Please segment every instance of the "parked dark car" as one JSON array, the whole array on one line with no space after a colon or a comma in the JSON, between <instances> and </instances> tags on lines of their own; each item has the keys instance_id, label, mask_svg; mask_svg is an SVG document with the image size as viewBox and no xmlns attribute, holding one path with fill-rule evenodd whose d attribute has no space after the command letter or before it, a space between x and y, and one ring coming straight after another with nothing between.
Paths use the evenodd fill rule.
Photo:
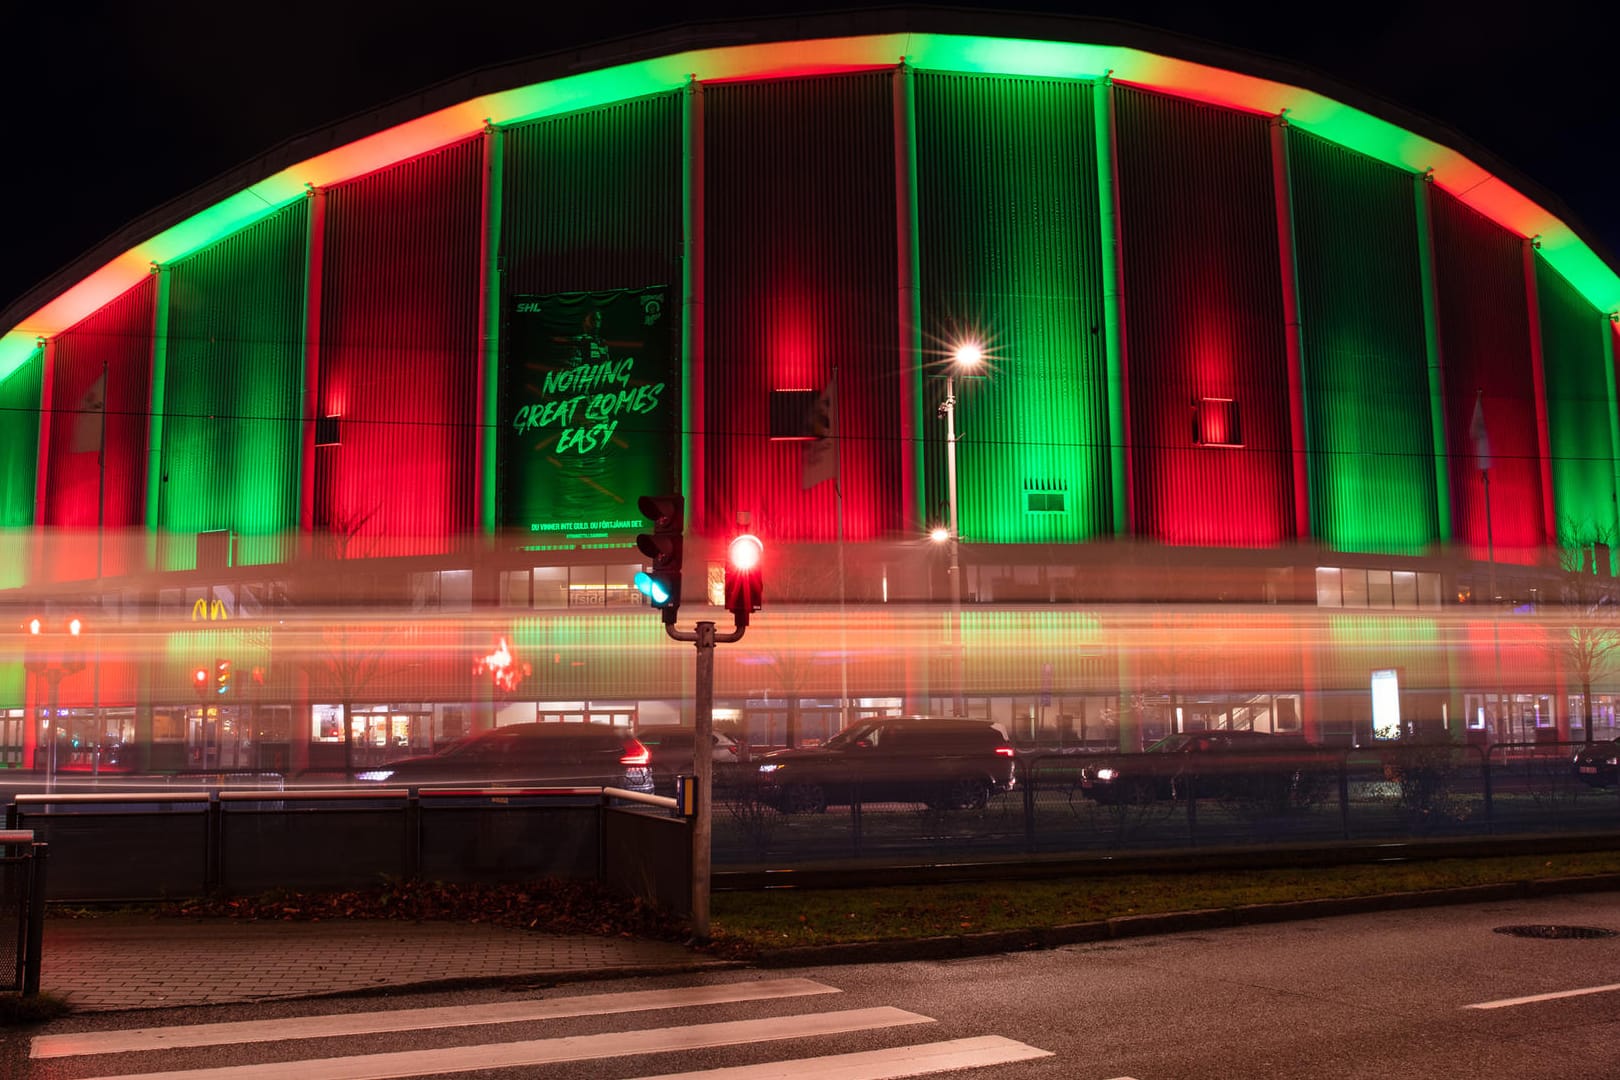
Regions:
<instances>
[{"instance_id":1,"label":"parked dark car","mask_svg":"<svg viewBox=\"0 0 1620 1080\"><path fill-rule=\"evenodd\" d=\"M1080 786L1083 795L1098 802L1113 805L1196 798L1265 800L1282 804L1316 799L1325 785L1325 768L1329 760L1301 736L1242 730L1211 730L1170 735L1137 754L1112 756L1086 765L1081 771Z\"/></svg>"},{"instance_id":2,"label":"parked dark car","mask_svg":"<svg viewBox=\"0 0 1620 1080\"><path fill-rule=\"evenodd\" d=\"M401 785L464 783L524 784L530 786L611 786L639 792L651 792L654 787L648 748L626 731L608 726L535 722L503 726L463 739L432 755L407 758L358 773L358 780Z\"/></svg>"},{"instance_id":3,"label":"parked dark car","mask_svg":"<svg viewBox=\"0 0 1620 1080\"><path fill-rule=\"evenodd\" d=\"M760 800L785 813L817 813L832 805L847 805L858 798L862 803L920 802L939 809L983 808L991 794L1012 789L1016 783L1015 749L989 722L911 716L864 721L843 730L818 747L781 750L763 755L757 768Z\"/></svg>"},{"instance_id":4,"label":"parked dark car","mask_svg":"<svg viewBox=\"0 0 1620 1080\"><path fill-rule=\"evenodd\" d=\"M1582 781L1594 787L1605 787L1614 786L1620 778L1620 738L1612 740L1596 742L1581 749L1573 759L1574 774Z\"/></svg>"}]
</instances>

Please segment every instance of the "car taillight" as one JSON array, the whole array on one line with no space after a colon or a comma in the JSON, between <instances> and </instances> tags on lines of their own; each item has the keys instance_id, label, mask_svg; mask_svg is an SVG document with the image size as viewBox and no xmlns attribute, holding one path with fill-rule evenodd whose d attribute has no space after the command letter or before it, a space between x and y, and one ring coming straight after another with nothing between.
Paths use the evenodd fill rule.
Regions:
<instances>
[{"instance_id":1,"label":"car taillight","mask_svg":"<svg viewBox=\"0 0 1620 1080\"><path fill-rule=\"evenodd\" d=\"M738 748L737 744L733 743L726 747L727 751L734 757L738 755Z\"/></svg>"},{"instance_id":2,"label":"car taillight","mask_svg":"<svg viewBox=\"0 0 1620 1080\"><path fill-rule=\"evenodd\" d=\"M630 738L625 744L623 753L620 759L621 765L632 766L647 766L650 761L650 752L638 739Z\"/></svg>"},{"instance_id":3,"label":"car taillight","mask_svg":"<svg viewBox=\"0 0 1620 1080\"><path fill-rule=\"evenodd\" d=\"M1015 751L1013 747L1008 745L1000 745L995 750L995 754L999 756L1010 758L1015 757Z\"/></svg>"}]
</instances>

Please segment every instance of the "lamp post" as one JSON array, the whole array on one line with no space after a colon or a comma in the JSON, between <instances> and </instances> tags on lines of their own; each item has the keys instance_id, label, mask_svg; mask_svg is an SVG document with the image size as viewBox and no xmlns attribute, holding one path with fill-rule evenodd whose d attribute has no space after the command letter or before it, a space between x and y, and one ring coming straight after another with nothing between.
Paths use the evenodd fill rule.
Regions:
<instances>
[{"instance_id":1,"label":"lamp post","mask_svg":"<svg viewBox=\"0 0 1620 1080\"><path fill-rule=\"evenodd\" d=\"M948 574L952 603L952 639L956 662L953 696L954 716L965 716L963 684L965 675L961 620L960 540L957 489L956 447L958 439L955 422L954 378L957 373L975 369L983 360L983 351L977 343L963 342L955 348L946 371L945 397L940 409L946 420L947 487L948 503Z\"/></svg>"}]
</instances>

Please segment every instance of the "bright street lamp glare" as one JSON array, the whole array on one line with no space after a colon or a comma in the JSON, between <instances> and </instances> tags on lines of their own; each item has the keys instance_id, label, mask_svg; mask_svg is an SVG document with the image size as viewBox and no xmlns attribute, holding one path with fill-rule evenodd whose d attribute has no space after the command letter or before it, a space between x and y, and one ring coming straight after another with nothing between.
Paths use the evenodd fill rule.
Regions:
<instances>
[{"instance_id":1,"label":"bright street lamp glare","mask_svg":"<svg viewBox=\"0 0 1620 1080\"><path fill-rule=\"evenodd\" d=\"M943 527L935 527L930 531L929 536L932 541L936 543L942 543L949 538L949 531Z\"/></svg>"},{"instance_id":2,"label":"bright street lamp glare","mask_svg":"<svg viewBox=\"0 0 1620 1080\"><path fill-rule=\"evenodd\" d=\"M29 627L30 633L37 636L41 631L41 621L37 618L30 619Z\"/></svg>"},{"instance_id":3,"label":"bright street lamp glare","mask_svg":"<svg viewBox=\"0 0 1620 1080\"><path fill-rule=\"evenodd\" d=\"M965 367L974 367L983 361L983 351L977 343L968 342L960 345L956 348L953 358L958 365Z\"/></svg>"},{"instance_id":4,"label":"bright street lamp glare","mask_svg":"<svg viewBox=\"0 0 1620 1080\"><path fill-rule=\"evenodd\" d=\"M75 636L79 635L82 627L81 621L75 618L70 621L69 626L70 634Z\"/></svg>"}]
</instances>

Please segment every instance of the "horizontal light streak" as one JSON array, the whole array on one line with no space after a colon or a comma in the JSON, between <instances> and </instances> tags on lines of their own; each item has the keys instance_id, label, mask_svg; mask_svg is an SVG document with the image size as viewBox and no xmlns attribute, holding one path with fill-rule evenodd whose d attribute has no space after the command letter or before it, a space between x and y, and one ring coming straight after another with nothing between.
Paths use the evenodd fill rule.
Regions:
<instances>
[{"instance_id":1,"label":"horizontal light streak","mask_svg":"<svg viewBox=\"0 0 1620 1080\"><path fill-rule=\"evenodd\" d=\"M1224 106L1273 115L1286 109L1291 121L1320 136L1415 173L1433 168L1436 184L1515 233L1541 237L1541 254L1602 312L1620 310L1620 278L1563 221L1461 153L1315 91L1137 49L1103 45L922 33L877 35L698 49L604 68L476 97L359 139L283 169L132 248L83 279L0 337L0 379L25 361L36 337L57 335L136 283L152 262L167 263L226 236L302 195L306 185L320 187L347 180L477 134L486 123L511 124L675 89L693 77L703 81L771 78L896 64L902 58L919 70L1092 79L1111 73L1116 80Z\"/></svg>"}]
</instances>

